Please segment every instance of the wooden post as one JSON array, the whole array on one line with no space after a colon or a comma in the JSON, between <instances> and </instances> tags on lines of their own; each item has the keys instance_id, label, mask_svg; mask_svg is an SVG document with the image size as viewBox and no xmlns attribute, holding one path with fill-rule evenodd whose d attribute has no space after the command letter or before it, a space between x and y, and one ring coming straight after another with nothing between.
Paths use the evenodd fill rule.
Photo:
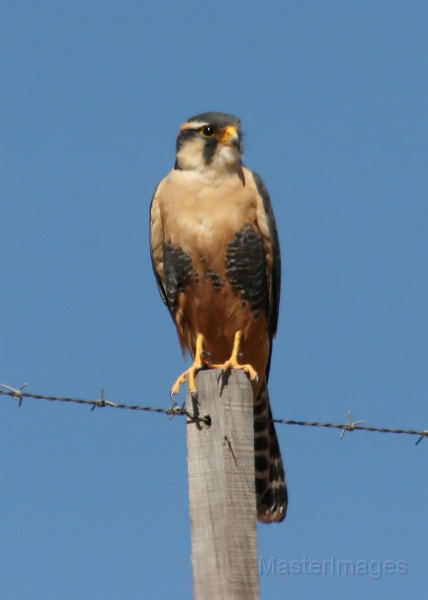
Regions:
<instances>
[{"instance_id":1,"label":"wooden post","mask_svg":"<svg viewBox=\"0 0 428 600\"><path fill-rule=\"evenodd\" d=\"M253 403L252 387L245 373L241 371L232 371L227 379L222 379L220 371L206 370L197 375L198 402L192 413L198 412L200 418L208 414L212 422L209 426L200 421L189 422L187 428L189 487L194 589L194 600L259 600L259 585L256 516L254 456ZM192 401L188 392L187 401L188 411L192 411Z\"/></svg>"}]
</instances>

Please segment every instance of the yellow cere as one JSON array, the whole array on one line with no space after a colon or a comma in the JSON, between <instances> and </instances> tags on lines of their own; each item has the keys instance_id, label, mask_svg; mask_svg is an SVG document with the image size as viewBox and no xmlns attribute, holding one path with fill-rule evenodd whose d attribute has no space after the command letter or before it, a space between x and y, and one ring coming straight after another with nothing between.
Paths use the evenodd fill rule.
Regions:
<instances>
[{"instance_id":1,"label":"yellow cere","mask_svg":"<svg viewBox=\"0 0 428 600\"><path fill-rule=\"evenodd\" d=\"M228 143L231 139L235 138L238 136L238 132L236 128L232 126L229 126L224 130L220 139L220 141L224 143Z\"/></svg>"}]
</instances>

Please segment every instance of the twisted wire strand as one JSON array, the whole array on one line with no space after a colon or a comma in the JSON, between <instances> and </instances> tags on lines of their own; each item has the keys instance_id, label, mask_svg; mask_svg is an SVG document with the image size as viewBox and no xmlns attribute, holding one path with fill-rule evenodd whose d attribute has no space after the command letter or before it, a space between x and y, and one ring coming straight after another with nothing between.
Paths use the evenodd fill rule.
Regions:
<instances>
[{"instance_id":1,"label":"twisted wire strand","mask_svg":"<svg viewBox=\"0 0 428 600\"><path fill-rule=\"evenodd\" d=\"M394 429L375 427L360 425L351 423L341 424L336 424L320 422L313 422L289 420L277 419L272 419L273 423L312 427L319 427L340 429L348 431L352 431L357 430L383 433L404 434L411 435L428 436L428 431L423 431L399 429Z\"/></svg>"},{"instance_id":2,"label":"twisted wire strand","mask_svg":"<svg viewBox=\"0 0 428 600\"><path fill-rule=\"evenodd\" d=\"M0 383L1 387L8 388L4 390L0 390L0 396L7 396L12 397L18 400L20 406L24 398L30 398L49 401L56 401L68 403L72 403L91 406L93 411L96 407L108 407L121 409L165 414L169 416L185 416L193 420L193 416L183 406L179 407L174 403L170 408L165 408L117 403L104 399L104 391L102 388L101 398L95 400L91 400L38 394L22 391L26 384L19 389L15 389ZM382 427L373 427L361 424L361 421L356 422L352 422L350 413L348 413L348 422L344 424L338 424L314 421L302 421L282 419L271 419L275 424L309 427L332 428L342 430L341 439L346 431L363 431L383 433L413 435L420 436L416 444L417 446L424 437L428 437L428 430L398 429L394 429ZM202 420L209 424L209 418L205 417L199 420ZM267 420L260 417L256 417L256 420Z\"/></svg>"},{"instance_id":3,"label":"twisted wire strand","mask_svg":"<svg viewBox=\"0 0 428 600\"><path fill-rule=\"evenodd\" d=\"M0 390L0 395L13 397L18 400L21 405L23 398L30 398L49 401L56 401L68 403L82 404L91 406L92 408L101 407L109 407L122 409L160 413L170 415L188 415L187 411L183 408L176 406L172 406L169 408L163 408L135 405L130 405L122 403L115 403L103 398L103 393L101 398L96 400L90 400L67 397L51 396L32 393L15 390L6 391Z\"/></svg>"}]
</instances>

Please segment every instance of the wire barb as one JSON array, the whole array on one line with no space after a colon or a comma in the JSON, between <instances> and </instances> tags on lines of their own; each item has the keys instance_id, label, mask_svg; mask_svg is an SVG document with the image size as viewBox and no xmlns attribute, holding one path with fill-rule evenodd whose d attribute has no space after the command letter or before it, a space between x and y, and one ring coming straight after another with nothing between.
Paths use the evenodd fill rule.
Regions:
<instances>
[{"instance_id":1,"label":"wire barb","mask_svg":"<svg viewBox=\"0 0 428 600\"><path fill-rule=\"evenodd\" d=\"M343 428L342 432L340 436L340 439L342 439L347 431L351 431L355 430L356 426L366 422L364 421L366 420L355 421L357 422L352 422L352 420L351 411L348 411L348 421L346 425Z\"/></svg>"},{"instance_id":2,"label":"wire barb","mask_svg":"<svg viewBox=\"0 0 428 600\"><path fill-rule=\"evenodd\" d=\"M185 400L180 408L180 406L179 406L172 395L171 391L171 396L173 400L173 402L172 406L168 409L167 410L167 414L169 414L169 418L170 420L175 416L179 415L180 416L184 415L188 416L189 414L185 408Z\"/></svg>"},{"instance_id":3,"label":"wire barb","mask_svg":"<svg viewBox=\"0 0 428 600\"><path fill-rule=\"evenodd\" d=\"M114 403L105 399L104 396L104 387L102 387L101 390L101 398L93 402L93 405L91 409L91 412L95 410L96 407L102 407L100 408L107 406L116 407L118 406Z\"/></svg>"},{"instance_id":4,"label":"wire barb","mask_svg":"<svg viewBox=\"0 0 428 600\"><path fill-rule=\"evenodd\" d=\"M18 406L21 407L24 395L22 392L23 389L28 386L28 383L24 383L19 389L16 389L5 384L0 384L0 387L10 390L11 393L9 395L18 400Z\"/></svg>"},{"instance_id":5,"label":"wire barb","mask_svg":"<svg viewBox=\"0 0 428 600\"><path fill-rule=\"evenodd\" d=\"M424 437L428 437L428 430L423 430L425 431L421 432L421 436L419 438L416 442L415 445L419 445L421 441L422 441Z\"/></svg>"}]
</instances>

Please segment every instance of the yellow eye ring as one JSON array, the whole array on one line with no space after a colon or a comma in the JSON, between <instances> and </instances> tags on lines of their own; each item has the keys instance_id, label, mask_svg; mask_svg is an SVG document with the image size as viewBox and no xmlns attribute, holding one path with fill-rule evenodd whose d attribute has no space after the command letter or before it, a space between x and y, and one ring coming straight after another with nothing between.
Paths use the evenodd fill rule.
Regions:
<instances>
[{"instance_id":1,"label":"yellow eye ring","mask_svg":"<svg viewBox=\"0 0 428 600\"><path fill-rule=\"evenodd\" d=\"M206 138L210 138L214 136L215 134L215 130L213 127L209 126L204 126L200 131L201 135Z\"/></svg>"}]
</instances>

